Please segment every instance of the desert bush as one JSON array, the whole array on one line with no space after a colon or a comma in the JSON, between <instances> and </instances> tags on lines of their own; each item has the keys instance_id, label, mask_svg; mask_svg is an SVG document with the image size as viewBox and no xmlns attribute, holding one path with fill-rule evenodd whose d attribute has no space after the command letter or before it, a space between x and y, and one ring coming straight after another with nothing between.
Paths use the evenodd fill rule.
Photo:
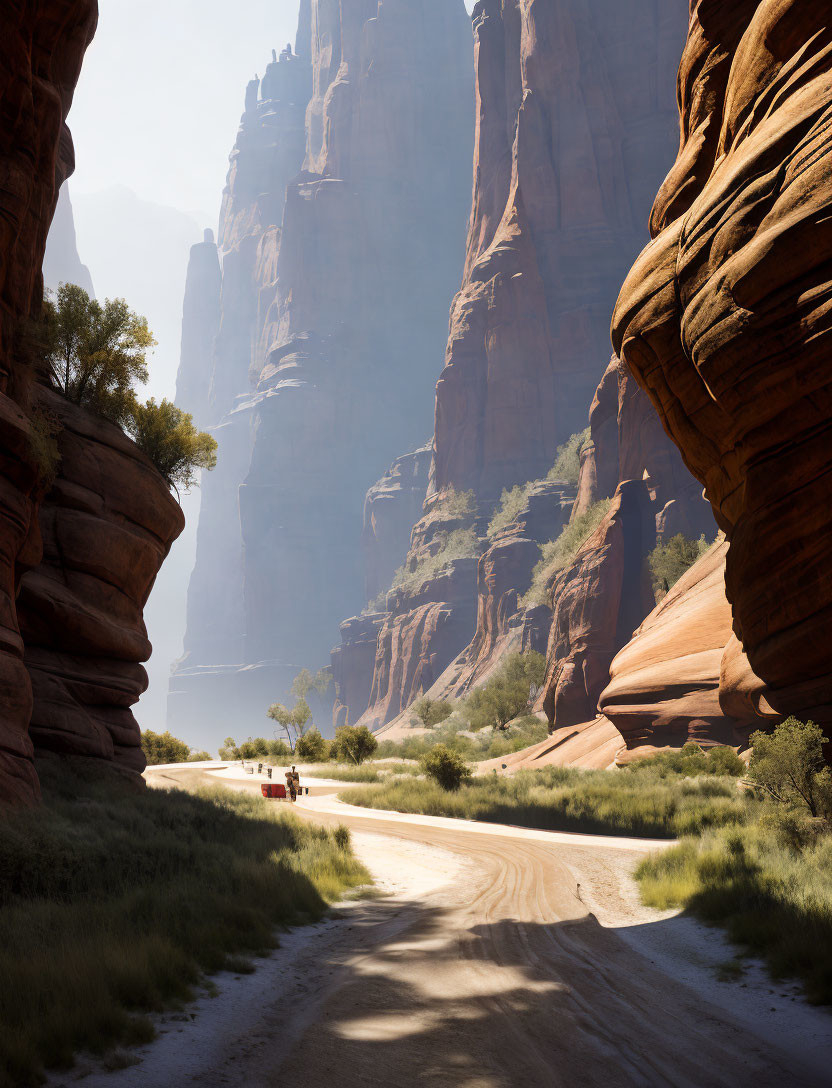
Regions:
<instances>
[{"instance_id":1,"label":"desert bush","mask_svg":"<svg viewBox=\"0 0 832 1088\"><path fill-rule=\"evenodd\" d=\"M141 746L149 765L158 765L187 762L191 757L192 750L188 744L174 737L169 731L159 734L149 730L141 732ZM209 755L202 753L196 753L201 758L210 759Z\"/></svg>"},{"instance_id":2,"label":"desert bush","mask_svg":"<svg viewBox=\"0 0 832 1088\"><path fill-rule=\"evenodd\" d=\"M708 551L710 547L703 534L698 541L690 540L680 533L671 538L665 543L659 542L648 557L648 564L651 572L654 595L657 603L663 599L672 587L692 565Z\"/></svg>"},{"instance_id":3,"label":"desert bush","mask_svg":"<svg viewBox=\"0 0 832 1088\"><path fill-rule=\"evenodd\" d=\"M411 705L410 709L423 724L426 728L432 728L444 721L450 716L454 708L452 703L447 700L432 700L423 696Z\"/></svg>"},{"instance_id":4,"label":"desert bush","mask_svg":"<svg viewBox=\"0 0 832 1088\"><path fill-rule=\"evenodd\" d=\"M145 404L136 402L129 411L125 427L138 446L148 457L171 488L187 491L197 482L199 470L212 471L216 466L217 442L209 433L198 431L193 424L192 416L164 398L158 405L152 397Z\"/></svg>"},{"instance_id":5,"label":"desert bush","mask_svg":"<svg viewBox=\"0 0 832 1088\"><path fill-rule=\"evenodd\" d=\"M820 1003L832 1003L832 835L806 832L805 827L794 837L794 828L785 835L767 818L743 826L710 831L698 838L688 838L666 851L646 858L636 871L644 902L659 909L683 906L708 922L725 925L730 938L750 952L764 957L775 977L795 976L803 981L809 1000Z\"/></svg>"},{"instance_id":6,"label":"desert bush","mask_svg":"<svg viewBox=\"0 0 832 1088\"><path fill-rule=\"evenodd\" d=\"M330 757L330 743L321 734L317 728L313 727L298 738L294 753L296 760L307 762L321 762Z\"/></svg>"},{"instance_id":7,"label":"desert bush","mask_svg":"<svg viewBox=\"0 0 832 1088\"><path fill-rule=\"evenodd\" d=\"M557 450L555 464L548 474L547 479L552 482L561 481L577 486L580 473L580 456L582 448L590 438L590 429L586 427L584 431L574 434L562 445Z\"/></svg>"},{"instance_id":8,"label":"desert bush","mask_svg":"<svg viewBox=\"0 0 832 1088\"><path fill-rule=\"evenodd\" d=\"M340 726L336 730L336 737L330 751L330 758L352 763L358 766L374 754L378 746L378 741L366 726Z\"/></svg>"},{"instance_id":9,"label":"desert bush","mask_svg":"<svg viewBox=\"0 0 832 1088\"><path fill-rule=\"evenodd\" d=\"M532 651L527 653L519 653L510 655L491 678L481 687L473 691L466 699L461 713L465 716L474 731L489 727L504 729L510 721L524 712L536 694L545 677L546 659L540 654Z\"/></svg>"},{"instance_id":10,"label":"desert bush","mask_svg":"<svg viewBox=\"0 0 832 1088\"><path fill-rule=\"evenodd\" d=\"M818 725L810 721L804 723L790 716L770 734L758 731L751 735L752 753L748 770L748 779L759 792L779 805L794 809L807 811L811 817L822 817L832 820L832 774L824 759L823 746L829 742Z\"/></svg>"},{"instance_id":11,"label":"desert bush","mask_svg":"<svg viewBox=\"0 0 832 1088\"><path fill-rule=\"evenodd\" d=\"M514 522L525 505L531 484L526 484L503 490L500 502L488 526L487 533L489 539L493 540L504 529Z\"/></svg>"},{"instance_id":12,"label":"desert bush","mask_svg":"<svg viewBox=\"0 0 832 1088\"><path fill-rule=\"evenodd\" d=\"M672 751L659 753L651 757L633 762L626 767L627 773L649 769L662 777L673 775L683 775L687 776L704 775L731 776L738 778L745 774L746 766L733 749L721 746L705 749L693 742L687 742L680 751Z\"/></svg>"},{"instance_id":13,"label":"desert bush","mask_svg":"<svg viewBox=\"0 0 832 1088\"><path fill-rule=\"evenodd\" d=\"M471 777L472 771L458 753L441 744L432 748L421 760L421 765L424 773L446 791L455 791L459 789L463 781Z\"/></svg>"},{"instance_id":14,"label":"desert bush","mask_svg":"<svg viewBox=\"0 0 832 1088\"><path fill-rule=\"evenodd\" d=\"M216 789L190 794L155 789L128 795L103 785L76 781L64 766L53 777L43 775L44 805L35 811L6 815L0 825L0 1037L0 1085L19 1088L40 1083L43 1066L69 1066L77 1050L105 1051L115 1044L147 1041L153 1034L152 1024L143 1014L188 1001L204 973L220 970L240 954L260 954L276 945L276 927L318 919L344 889L368 882L368 874L356 861L342 835L310 825L252 795Z\"/></svg>"},{"instance_id":15,"label":"desert bush","mask_svg":"<svg viewBox=\"0 0 832 1088\"><path fill-rule=\"evenodd\" d=\"M443 517L469 520L473 521L477 511L476 498L473 490L460 492L452 486L445 491L436 507Z\"/></svg>"},{"instance_id":16,"label":"desert bush","mask_svg":"<svg viewBox=\"0 0 832 1088\"><path fill-rule=\"evenodd\" d=\"M593 504L582 514L572 519L556 540L547 543L541 546L541 558L533 570L531 586L520 602L526 608L542 604L550 604L547 595L547 584L554 572L569 566L583 545L597 528L610 508L611 500L603 499Z\"/></svg>"}]
</instances>

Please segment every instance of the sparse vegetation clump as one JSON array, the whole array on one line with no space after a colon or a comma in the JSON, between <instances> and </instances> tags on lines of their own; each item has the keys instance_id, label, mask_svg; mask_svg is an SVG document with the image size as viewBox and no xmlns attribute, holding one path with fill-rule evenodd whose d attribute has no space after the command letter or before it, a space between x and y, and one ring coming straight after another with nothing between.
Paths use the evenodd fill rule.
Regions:
<instances>
[{"instance_id":1,"label":"sparse vegetation clump","mask_svg":"<svg viewBox=\"0 0 832 1088\"><path fill-rule=\"evenodd\" d=\"M155 789L136 794L117 793L105 785L78 781L62 766L53 779L43 774L44 805L36 811L6 814L0 825L0 979L0 1085L18 1088L41 1083L43 1067L68 1067L79 1050L103 1053L113 1046L147 1041L153 1036L153 1026L145 1014L188 1001L204 975L235 964L235 957L260 954L275 946L277 926L316 920L345 889L369 882L369 876L350 851L348 836L306 823L254 796L219 789L189 794Z\"/></svg>"},{"instance_id":2,"label":"sparse vegetation clump","mask_svg":"<svg viewBox=\"0 0 832 1088\"><path fill-rule=\"evenodd\" d=\"M208 752L194 750L185 742L175 737L168 731L160 734L150 730L141 732L141 746L146 758L148 765L159 765L210 760L211 756Z\"/></svg>"},{"instance_id":3,"label":"sparse vegetation clump","mask_svg":"<svg viewBox=\"0 0 832 1088\"><path fill-rule=\"evenodd\" d=\"M473 490L459 491L451 485L442 495L435 508L443 517L474 521L477 510L476 498Z\"/></svg>"},{"instance_id":4,"label":"sparse vegetation clump","mask_svg":"<svg viewBox=\"0 0 832 1088\"><path fill-rule=\"evenodd\" d=\"M577 486L580 474L580 455L583 448L590 439L590 429L586 427L584 431L574 434L562 445L557 450L555 463L546 479L553 482L562 481Z\"/></svg>"},{"instance_id":5,"label":"sparse vegetation clump","mask_svg":"<svg viewBox=\"0 0 832 1088\"><path fill-rule=\"evenodd\" d=\"M217 465L217 442L210 434L196 430L191 416L166 399L157 404L152 397L144 404L135 402L126 428L140 449L146 454L169 485L177 490L181 489L188 491L197 481L197 473L202 470L212 471Z\"/></svg>"},{"instance_id":6,"label":"sparse vegetation clump","mask_svg":"<svg viewBox=\"0 0 832 1088\"><path fill-rule=\"evenodd\" d=\"M471 778L472 774L471 770L459 753L442 744L438 744L429 750L423 757L421 761L422 768L427 777L437 784L442 790L451 792L459 790L463 781Z\"/></svg>"},{"instance_id":7,"label":"sparse vegetation clump","mask_svg":"<svg viewBox=\"0 0 832 1088\"><path fill-rule=\"evenodd\" d=\"M598 527L611 506L611 499L602 499L592 505L582 514L572 520L563 530L557 539L541 546L541 558L533 570L531 586L520 603L527 608L549 603L546 592L548 580L553 573L568 566L586 541Z\"/></svg>"},{"instance_id":8,"label":"sparse vegetation clump","mask_svg":"<svg viewBox=\"0 0 832 1088\"><path fill-rule=\"evenodd\" d=\"M698 833L710 828L741 826L759 817L763 809L759 801L738 789L735 778L703 774L692 778L679 774L664 777L649 767L624 773L613 771L589 771L552 767L534 771L521 771L512 776L484 775L462 783L459 790L450 793L429 781L400 779L381 785L358 788L342 795L343 799L360 806L511 824L542 829L667 838Z\"/></svg>"},{"instance_id":9,"label":"sparse vegetation clump","mask_svg":"<svg viewBox=\"0 0 832 1088\"><path fill-rule=\"evenodd\" d=\"M473 528L454 530L450 532L440 531L437 535L439 548L436 554L423 558L412 571L405 566L399 568L394 577L393 588L405 586L416 587L448 567L454 561L467 558L476 558L479 554L479 541Z\"/></svg>"},{"instance_id":10,"label":"sparse vegetation clump","mask_svg":"<svg viewBox=\"0 0 832 1088\"><path fill-rule=\"evenodd\" d=\"M529 483L525 485L518 485L510 489L503 489L500 502L487 528L487 535L490 540L494 540L500 532L514 522L524 507L531 487L534 483Z\"/></svg>"},{"instance_id":11,"label":"sparse vegetation clump","mask_svg":"<svg viewBox=\"0 0 832 1088\"><path fill-rule=\"evenodd\" d=\"M706 553L711 546L706 540L704 534L696 541L688 539L681 533L671 538L665 543L659 542L647 558L651 573L654 593L657 604L661 601L684 573Z\"/></svg>"},{"instance_id":12,"label":"sparse vegetation clump","mask_svg":"<svg viewBox=\"0 0 832 1088\"><path fill-rule=\"evenodd\" d=\"M479 730L490 727L504 731L511 720L523 714L535 699L544 679L546 670L546 658L541 654L532 652L509 655L492 678L481 687L474 690L465 701L463 713L467 718L471 729Z\"/></svg>"},{"instance_id":13,"label":"sparse vegetation clump","mask_svg":"<svg viewBox=\"0 0 832 1088\"><path fill-rule=\"evenodd\" d=\"M294 758L299 761L313 763L322 762L330 758L331 742L325 739L317 728L313 727L298 738L294 751Z\"/></svg>"},{"instance_id":14,"label":"sparse vegetation clump","mask_svg":"<svg viewBox=\"0 0 832 1088\"><path fill-rule=\"evenodd\" d=\"M645 903L661 909L683 906L707 921L726 925L730 937L749 951L765 957L774 976L801 978L811 1001L832 1003L832 793L830 772L823 759L824 734L816 724L788 718L770 734L758 732L751 736L753 747L747 778L756 817L741 826L710 831L697 838L690 837L662 854L645 859L636 871Z\"/></svg>"},{"instance_id":15,"label":"sparse vegetation clump","mask_svg":"<svg viewBox=\"0 0 832 1088\"><path fill-rule=\"evenodd\" d=\"M716 746L706 749L694 742L688 742L678 751L661 752L651 757L633 762L626 767L627 773L639 772L649 769L661 777L680 775L692 777L703 774L738 778L746 773L746 765L732 747Z\"/></svg>"},{"instance_id":16,"label":"sparse vegetation clump","mask_svg":"<svg viewBox=\"0 0 832 1088\"><path fill-rule=\"evenodd\" d=\"M426 728L433 728L448 719L454 710L454 705L448 700L432 700L426 697L422 697L412 704L410 709Z\"/></svg>"},{"instance_id":17,"label":"sparse vegetation clump","mask_svg":"<svg viewBox=\"0 0 832 1088\"><path fill-rule=\"evenodd\" d=\"M329 758L339 760L359 766L376 752L379 742L366 726L339 726L336 730L336 737L330 749Z\"/></svg>"}]
</instances>

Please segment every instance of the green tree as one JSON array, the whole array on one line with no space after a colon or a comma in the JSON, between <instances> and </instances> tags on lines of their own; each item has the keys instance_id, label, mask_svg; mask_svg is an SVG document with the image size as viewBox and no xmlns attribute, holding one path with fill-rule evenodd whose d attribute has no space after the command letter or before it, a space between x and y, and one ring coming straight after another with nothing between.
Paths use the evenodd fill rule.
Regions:
<instances>
[{"instance_id":1,"label":"green tree","mask_svg":"<svg viewBox=\"0 0 832 1088\"><path fill-rule=\"evenodd\" d=\"M681 533L671 538L665 543L659 542L648 557L648 563L651 571L654 594L657 603L663 599L672 587L693 564L707 552L710 546L703 535L696 541L687 538Z\"/></svg>"},{"instance_id":2,"label":"green tree","mask_svg":"<svg viewBox=\"0 0 832 1088\"><path fill-rule=\"evenodd\" d=\"M292 695L299 699L306 699L313 690L322 697L326 694L332 679L330 669L323 668L313 675L308 668L303 668L294 679L290 690Z\"/></svg>"},{"instance_id":3,"label":"green tree","mask_svg":"<svg viewBox=\"0 0 832 1088\"><path fill-rule=\"evenodd\" d=\"M296 758L308 762L321 762L328 758L330 746L317 728L313 727L298 738L294 753Z\"/></svg>"},{"instance_id":4,"label":"green tree","mask_svg":"<svg viewBox=\"0 0 832 1088\"><path fill-rule=\"evenodd\" d=\"M267 711L267 716L274 721L284 732L291 752L295 753L299 741L303 736L311 717L311 710L305 698L299 698L294 707L290 709L283 704L279 703L272 704Z\"/></svg>"},{"instance_id":5,"label":"green tree","mask_svg":"<svg viewBox=\"0 0 832 1088\"><path fill-rule=\"evenodd\" d=\"M149 765L156 765L187 762L191 754L191 750L188 744L174 737L169 731L159 734L149 730L141 732L141 746Z\"/></svg>"},{"instance_id":6,"label":"green tree","mask_svg":"<svg viewBox=\"0 0 832 1088\"><path fill-rule=\"evenodd\" d=\"M444 721L453 713L453 704L447 700L432 700L424 696L413 703L411 708L413 712L423 723L425 727L432 728Z\"/></svg>"},{"instance_id":7,"label":"green tree","mask_svg":"<svg viewBox=\"0 0 832 1088\"><path fill-rule=\"evenodd\" d=\"M511 654L493 677L480 688L471 693L465 702L463 712L467 714L472 729L477 730L488 727L506 730L509 722L524 712L536 696L545 676L546 660L541 654L535 652Z\"/></svg>"},{"instance_id":8,"label":"green tree","mask_svg":"<svg viewBox=\"0 0 832 1088\"><path fill-rule=\"evenodd\" d=\"M227 737L219 750L220 759L228 761L234 761L242 759L242 754L233 737Z\"/></svg>"},{"instance_id":9,"label":"green tree","mask_svg":"<svg viewBox=\"0 0 832 1088\"><path fill-rule=\"evenodd\" d=\"M557 449L555 464L548 474L547 479L551 481L562 481L574 485L578 485L580 472L580 456L582 448L590 440L591 434L590 429L588 428L583 431L572 435L566 442Z\"/></svg>"},{"instance_id":10,"label":"green tree","mask_svg":"<svg viewBox=\"0 0 832 1088\"><path fill-rule=\"evenodd\" d=\"M455 791L459 789L463 781L471 777L473 773L460 754L441 744L437 744L424 755L420 761L424 773L439 784L444 790Z\"/></svg>"},{"instance_id":11,"label":"green tree","mask_svg":"<svg viewBox=\"0 0 832 1088\"><path fill-rule=\"evenodd\" d=\"M832 775L824 757L823 746L829 742L820 727L811 721L804 722L790 716L771 733L757 731L749 738L753 748L747 778L763 793L779 804L795 809L807 809L810 816L832 818Z\"/></svg>"},{"instance_id":12,"label":"green tree","mask_svg":"<svg viewBox=\"0 0 832 1088\"><path fill-rule=\"evenodd\" d=\"M146 454L169 485L177 490L181 489L187 492L196 483L198 470L211 471L216 465L217 442L209 433L197 431L190 416L165 398L157 405L152 397L144 404L134 403L127 419L126 428L140 449Z\"/></svg>"},{"instance_id":13,"label":"green tree","mask_svg":"<svg viewBox=\"0 0 832 1088\"><path fill-rule=\"evenodd\" d=\"M336 728L336 737L333 747L332 755L344 761L350 761L358 765L375 753L378 747L378 741L366 726L344 726Z\"/></svg>"},{"instance_id":14,"label":"green tree","mask_svg":"<svg viewBox=\"0 0 832 1088\"><path fill-rule=\"evenodd\" d=\"M55 295L48 293L44 301L39 338L54 385L67 399L121 425L128 421L135 404L134 385L148 381L146 354L156 344L145 317L132 313L124 299L105 300L102 305L76 284L61 284Z\"/></svg>"}]
</instances>

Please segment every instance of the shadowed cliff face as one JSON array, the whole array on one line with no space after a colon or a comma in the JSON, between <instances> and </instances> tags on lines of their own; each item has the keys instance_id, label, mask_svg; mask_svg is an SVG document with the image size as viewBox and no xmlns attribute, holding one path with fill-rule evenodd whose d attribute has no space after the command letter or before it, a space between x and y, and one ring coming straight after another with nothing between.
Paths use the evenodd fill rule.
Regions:
<instances>
[{"instance_id":1,"label":"shadowed cliff face","mask_svg":"<svg viewBox=\"0 0 832 1088\"><path fill-rule=\"evenodd\" d=\"M39 308L42 295L41 267L49 228L61 183L72 168L72 145L64 123L85 50L95 29L98 5L92 0L11 0L0 8L0 174L0 420L0 655L0 800L15 803L33 801L39 793L32 761L32 746L27 731L32 705L31 687L23 661L23 645L18 626L16 594L22 572L38 563L41 548L35 506L43 491L28 439L32 373L21 354L21 331L26 319Z\"/></svg>"},{"instance_id":2,"label":"shadowed cliff face","mask_svg":"<svg viewBox=\"0 0 832 1088\"><path fill-rule=\"evenodd\" d=\"M585 427L587 412L609 351L609 319L625 270L646 239L650 205L678 141L673 86L688 19L685 3L656 5L637 0L559 0L521 4L515 0L481 0L473 11L476 69L474 188L463 281L452 307L444 367L436 387L434 458L425 520L414 529L410 565L435 532L432 504L451 488L475 491L482 523L486 524L503 489L545 477L562 442ZM542 537L519 527L494 545L484 541L478 579L470 576L463 592L454 574L422 587L414 607L405 594L387 599L394 607L380 635L374 692L386 692L378 705L371 701L366 720L381 724L423 691L412 677L428 676L432 695L457 694L487 675L504 653L524 645L542 649L544 617L524 616L516 600L528 589ZM456 630L456 646L424 622L428 606L446 617L444 629ZM617 434L614 461L598 495L612 495L619 479ZM432 662L430 671L417 668L418 660ZM391 696L385 678L400 688ZM553 519L560 498L552 496ZM382 654L382 638L393 657Z\"/></svg>"},{"instance_id":3,"label":"shadowed cliff face","mask_svg":"<svg viewBox=\"0 0 832 1088\"><path fill-rule=\"evenodd\" d=\"M470 28L462 0L313 1L302 4L296 53L272 64L260 88L251 88L229 175L220 238L223 267L221 321L215 349L211 398L221 461L204 490L196 567L191 584L186 655L174 676L170 706L172 726L214 720L219 737L226 734L225 711L244 712L254 731L269 701L285 697L294 672L327 660L341 621L364 605L361 513L367 489L403 450L416 447L430 429L431 393L447 330L448 307L459 280L470 195L472 84ZM284 79L281 71L297 73L297 82Z\"/></svg>"},{"instance_id":4,"label":"shadowed cliff face","mask_svg":"<svg viewBox=\"0 0 832 1088\"><path fill-rule=\"evenodd\" d=\"M21 633L25 644L25 663L32 680L34 703L29 732L37 750L104 759L141 773L145 765L138 726L130 709L148 686L143 664L152 654L143 619L143 609L159 569L184 525L183 513L160 474L122 430L42 389L37 400L62 426L58 439L61 456L58 477L38 511L44 553L39 566L22 577L18 603Z\"/></svg>"},{"instance_id":5,"label":"shadowed cliff face","mask_svg":"<svg viewBox=\"0 0 832 1088\"><path fill-rule=\"evenodd\" d=\"M621 293L614 321L614 339L627 364L645 389L692 472L703 483L718 522L727 534L726 586L733 613L733 629L766 693L769 711L830 721L832 700L827 632L832 614L832 578L829 555L832 532L832 375L828 363L832 329L830 240L832 96L832 31L824 6L790 0L723 3L703 0L692 6L690 34L678 78L683 132L679 157L659 195L652 216L653 243L641 254ZM727 648L722 681L736 680L737 640Z\"/></svg>"}]
</instances>

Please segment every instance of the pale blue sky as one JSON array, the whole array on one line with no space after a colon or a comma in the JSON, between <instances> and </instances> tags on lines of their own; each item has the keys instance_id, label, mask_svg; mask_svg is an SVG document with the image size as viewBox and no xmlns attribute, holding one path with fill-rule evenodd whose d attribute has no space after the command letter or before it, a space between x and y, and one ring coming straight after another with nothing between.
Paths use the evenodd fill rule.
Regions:
<instances>
[{"instance_id":1,"label":"pale blue sky","mask_svg":"<svg viewBox=\"0 0 832 1088\"><path fill-rule=\"evenodd\" d=\"M76 143L77 167L72 189L79 193L93 193L117 183L128 187L145 200L172 206L215 222L230 151L242 112L245 84L256 72L262 74L272 49L294 40L299 0L135 0L100 0L100 26L86 58L69 121ZM465 0L470 10L475 0Z\"/></svg>"}]
</instances>

